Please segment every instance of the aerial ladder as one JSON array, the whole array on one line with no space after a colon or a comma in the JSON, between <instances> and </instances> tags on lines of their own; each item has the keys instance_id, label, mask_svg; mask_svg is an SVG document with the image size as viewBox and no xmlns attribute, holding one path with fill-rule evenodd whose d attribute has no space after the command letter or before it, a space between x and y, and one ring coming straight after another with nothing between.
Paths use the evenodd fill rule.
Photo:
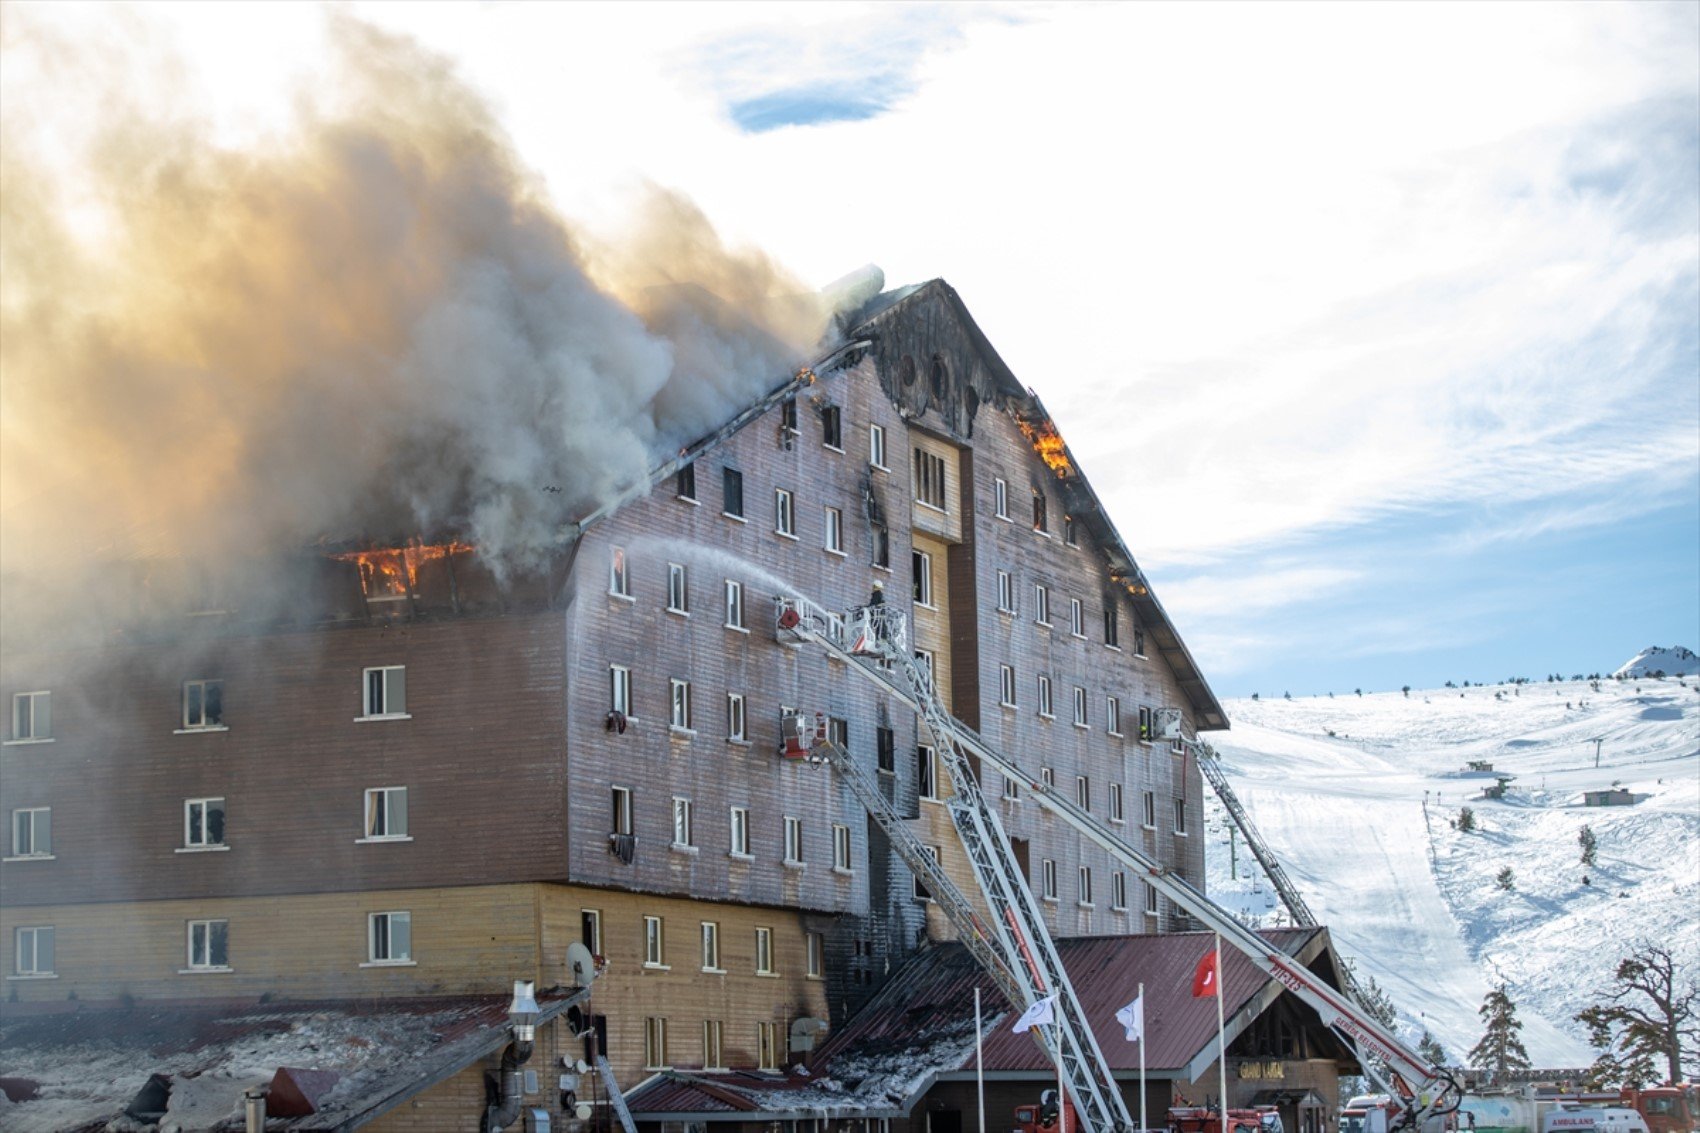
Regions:
<instances>
[{"instance_id":1,"label":"aerial ladder","mask_svg":"<svg viewBox=\"0 0 1700 1133\"><path fill-rule=\"evenodd\" d=\"M1151 886L1249 958L1261 970L1291 991L1354 1049L1381 1059L1401 1109L1394 1128L1431 1129L1458 1106L1462 1090L1443 1068L1431 1066L1388 1029L1365 1012L1350 994L1337 990L1208 899L1201 890L1100 823L1071 800L1033 776L945 710L934 689L931 674L906 648L903 614L886 605L871 605L851 611L848 620L798 595L778 595L777 639L785 644L814 644L917 712L933 737L956 794L949 802L950 813L991 913L990 923L1006 973L1017 981L1024 1006L1048 994L1057 994L1056 1059L1087 1133L1133 1126L1000 825L985 803L969 756L999 771L1087 840L1137 871Z\"/></svg>"}]
</instances>

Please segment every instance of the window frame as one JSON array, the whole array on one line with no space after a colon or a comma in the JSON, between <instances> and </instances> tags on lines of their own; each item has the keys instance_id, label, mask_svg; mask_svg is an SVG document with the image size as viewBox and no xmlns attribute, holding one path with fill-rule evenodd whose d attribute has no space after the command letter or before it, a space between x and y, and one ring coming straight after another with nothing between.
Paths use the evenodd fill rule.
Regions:
<instances>
[{"instance_id":1,"label":"window frame","mask_svg":"<svg viewBox=\"0 0 1700 1133\"><path fill-rule=\"evenodd\" d=\"M876 768L880 774L896 775L895 759L895 729L881 725L876 725Z\"/></svg>"},{"instance_id":2,"label":"window frame","mask_svg":"<svg viewBox=\"0 0 1700 1133\"><path fill-rule=\"evenodd\" d=\"M841 406L828 405L821 408L822 434L822 446L834 452L844 453Z\"/></svg>"},{"instance_id":3,"label":"window frame","mask_svg":"<svg viewBox=\"0 0 1700 1133\"><path fill-rule=\"evenodd\" d=\"M994 489L994 518L1008 522L1013 522L1008 510L1008 485L1007 480L1001 477L994 477L993 481Z\"/></svg>"},{"instance_id":4,"label":"window frame","mask_svg":"<svg viewBox=\"0 0 1700 1133\"><path fill-rule=\"evenodd\" d=\"M1055 904L1058 900L1056 863L1054 859L1041 859L1041 901Z\"/></svg>"},{"instance_id":5,"label":"window frame","mask_svg":"<svg viewBox=\"0 0 1700 1133\"><path fill-rule=\"evenodd\" d=\"M184 799L184 837L182 848L186 850L204 851L209 850L227 850L230 844L225 840L227 815L226 798L219 796ZM210 831L211 804L217 803L219 834L218 841L212 841ZM197 805L201 810L201 839L192 838L194 827L194 812Z\"/></svg>"},{"instance_id":6,"label":"window frame","mask_svg":"<svg viewBox=\"0 0 1700 1133\"><path fill-rule=\"evenodd\" d=\"M725 622L723 628L745 633L749 632L744 615L743 584L740 580L725 579L723 589Z\"/></svg>"},{"instance_id":7,"label":"window frame","mask_svg":"<svg viewBox=\"0 0 1700 1133\"><path fill-rule=\"evenodd\" d=\"M1120 824L1125 823L1125 801L1123 783L1111 781L1108 785L1108 805L1109 811L1108 818L1111 823Z\"/></svg>"},{"instance_id":8,"label":"window frame","mask_svg":"<svg viewBox=\"0 0 1700 1133\"><path fill-rule=\"evenodd\" d=\"M805 933L805 979L820 980L825 978L825 933L809 931Z\"/></svg>"},{"instance_id":9,"label":"window frame","mask_svg":"<svg viewBox=\"0 0 1700 1133\"><path fill-rule=\"evenodd\" d=\"M1077 906L1083 908L1095 908L1093 897L1093 884L1091 868L1085 864L1078 866L1077 885Z\"/></svg>"},{"instance_id":10,"label":"window frame","mask_svg":"<svg viewBox=\"0 0 1700 1133\"><path fill-rule=\"evenodd\" d=\"M665 960L665 930L664 919L661 915L643 914L643 968L653 970L670 970Z\"/></svg>"},{"instance_id":11,"label":"window frame","mask_svg":"<svg viewBox=\"0 0 1700 1133\"><path fill-rule=\"evenodd\" d=\"M825 527L823 548L827 553L842 556L846 555L843 533L843 514L841 508L826 505L824 509L825 517Z\"/></svg>"},{"instance_id":12,"label":"window frame","mask_svg":"<svg viewBox=\"0 0 1700 1133\"><path fill-rule=\"evenodd\" d=\"M667 613L688 617L690 615L688 569L687 564L668 562Z\"/></svg>"},{"instance_id":13,"label":"window frame","mask_svg":"<svg viewBox=\"0 0 1700 1133\"><path fill-rule=\"evenodd\" d=\"M723 1024L721 1020L705 1019L703 1023L703 1070L718 1070L725 1069L723 1053Z\"/></svg>"},{"instance_id":14,"label":"window frame","mask_svg":"<svg viewBox=\"0 0 1700 1133\"><path fill-rule=\"evenodd\" d=\"M670 1065L667 1054L667 1018L660 1016L646 1016L644 1024L644 1047L645 1069L659 1071L668 1069Z\"/></svg>"},{"instance_id":15,"label":"window frame","mask_svg":"<svg viewBox=\"0 0 1700 1133\"><path fill-rule=\"evenodd\" d=\"M914 604L930 610L937 610L934 598L932 556L930 552L911 547L912 599Z\"/></svg>"},{"instance_id":16,"label":"window frame","mask_svg":"<svg viewBox=\"0 0 1700 1133\"><path fill-rule=\"evenodd\" d=\"M679 467L675 476L675 499L693 504L698 504L695 471L695 461Z\"/></svg>"},{"instance_id":17,"label":"window frame","mask_svg":"<svg viewBox=\"0 0 1700 1133\"><path fill-rule=\"evenodd\" d=\"M1054 628L1053 624L1049 619L1049 587L1042 583L1035 583L1035 624L1048 629Z\"/></svg>"},{"instance_id":18,"label":"window frame","mask_svg":"<svg viewBox=\"0 0 1700 1133\"><path fill-rule=\"evenodd\" d=\"M1108 735L1122 739L1120 713L1120 702L1119 697L1112 695L1106 695L1106 731Z\"/></svg>"},{"instance_id":19,"label":"window frame","mask_svg":"<svg viewBox=\"0 0 1700 1133\"><path fill-rule=\"evenodd\" d=\"M772 977L780 974L776 967L776 959L774 949L774 932L771 926L755 926L755 937L754 971L757 976Z\"/></svg>"},{"instance_id":20,"label":"window frame","mask_svg":"<svg viewBox=\"0 0 1700 1133\"><path fill-rule=\"evenodd\" d=\"M1104 643L1106 647L1120 651L1119 638L1119 613L1113 602L1106 601L1103 613L1104 635Z\"/></svg>"},{"instance_id":21,"label":"window frame","mask_svg":"<svg viewBox=\"0 0 1700 1133\"><path fill-rule=\"evenodd\" d=\"M51 833L51 806L45 807L23 807L12 810L11 851L8 861L54 860ZM23 836L26 824L28 828L27 846ZM44 822L36 816L46 816Z\"/></svg>"},{"instance_id":22,"label":"window frame","mask_svg":"<svg viewBox=\"0 0 1700 1133\"><path fill-rule=\"evenodd\" d=\"M635 715L632 711L632 692L631 669L627 666L610 663L609 668L610 711L625 715L629 724L636 721Z\"/></svg>"},{"instance_id":23,"label":"window frame","mask_svg":"<svg viewBox=\"0 0 1700 1133\"><path fill-rule=\"evenodd\" d=\"M1055 720L1053 693L1051 678L1045 674L1039 674L1037 680L1038 716L1044 719Z\"/></svg>"},{"instance_id":24,"label":"window frame","mask_svg":"<svg viewBox=\"0 0 1700 1133\"><path fill-rule=\"evenodd\" d=\"M675 734L693 735L691 700L691 681L679 678L669 678L669 730Z\"/></svg>"},{"instance_id":25,"label":"window frame","mask_svg":"<svg viewBox=\"0 0 1700 1133\"><path fill-rule=\"evenodd\" d=\"M1125 871L1117 870L1112 872L1111 879L1111 911L1122 912L1127 912L1126 891L1126 885L1127 875Z\"/></svg>"},{"instance_id":26,"label":"window frame","mask_svg":"<svg viewBox=\"0 0 1700 1133\"><path fill-rule=\"evenodd\" d=\"M364 666L362 678L362 716L356 717L356 721L400 720L411 719L411 714L407 711L406 680L406 665ZM399 711L392 710L392 701L399 698L400 702ZM401 673L399 683L392 682L391 673ZM374 687L374 676L380 674L379 683Z\"/></svg>"},{"instance_id":27,"label":"window frame","mask_svg":"<svg viewBox=\"0 0 1700 1133\"><path fill-rule=\"evenodd\" d=\"M924 801L941 801L936 747L932 745L924 744L916 744L917 799Z\"/></svg>"},{"instance_id":28,"label":"window frame","mask_svg":"<svg viewBox=\"0 0 1700 1133\"><path fill-rule=\"evenodd\" d=\"M739 469L722 465L722 516L741 522L747 522L744 506L743 477Z\"/></svg>"},{"instance_id":29,"label":"window frame","mask_svg":"<svg viewBox=\"0 0 1700 1133\"><path fill-rule=\"evenodd\" d=\"M416 966L412 951L411 910L388 910L368 914L368 949L367 960L363 967L385 967ZM398 923L406 925L405 955L394 955L395 928ZM382 957L377 955L379 918L383 918L386 949L392 954Z\"/></svg>"},{"instance_id":30,"label":"window frame","mask_svg":"<svg viewBox=\"0 0 1700 1133\"><path fill-rule=\"evenodd\" d=\"M757 1023L758 1070L777 1070L777 1025L768 1021L761 1021Z\"/></svg>"},{"instance_id":31,"label":"window frame","mask_svg":"<svg viewBox=\"0 0 1700 1133\"><path fill-rule=\"evenodd\" d=\"M626 548L611 545L609 563L609 596L625 600L635 600L631 591L630 562Z\"/></svg>"},{"instance_id":32,"label":"window frame","mask_svg":"<svg viewBox=\"0 0 1700 1133\"><path fill-rule=\"evenodd\" d=\"M14 940L12 978L21 980L57 978L56 963L56 925L19 925L14 930ZM47 965L42 964L42 939L47 941ZM24 942L27 934L29 942L29 963L26 968Z\"/></svg>"},{"instance_id":33,"label":"window frame","mask_svg":"<svg viewBox=\"0 0 1700 1133\"><path fill-rule=\"evenodd\" d=\"M797 868L805 865L802 820L800 816L787 815L783 816L783 851L782 864L790 868Z\"/></svg>"},{"instance_id":34,"label":"window frame","mask_svg":"<svg viewBox=\"0 0 1700 1133\"><path fill-rule=\"evenodd\" d=\"M412 841L409 823L408 787L404 786L382 786L364 789L362 799L362 836L356 841L363 843ZM399 811L401 831L397 834L393 829L397 824L397 809L392 800L398 796L401 800ZM383 833L374 833L374 825L382 825ZM375 801L381 801L381 807L374 808Z\"/></svg>"},{"instance_id":35,"label":"window frame","mask_svg":"<svg viewBox=\"0 0 1700 1133\"><path fill-rule=\"evenodd\" d=\"M774 534L780 537L795 540L799 538L796 527L795 496L791 490L776 487L774 501Z\"/></svg>"},{"instance_id":36,"label":"window frame","mask_svg":"<svg viewBox=\"0 0 1700 1133\"><path fill-rule=\"evenodd\" d=\"M693 822L693 804L691 798L680 796L672 796L672 825L673 835L671 849L695 849Z\"/></svg>"},{"instance_id":37,"label":"window frame","mask_svg":"<svg viewBox=\"0 0 1700 1133\"><path fill-rule=\"evenodd\" d=\"M891 471L886 462L886 443L885 428L878 424L869 424L869 463L871 468L886 472Z\"/></svg>"},{"instance_id":38,"label":"window frame","mask_svg":"<svg viewBox=\"0 0 1700 1133\"><path fill-rule=\"evenodd\" d=\"M751 860L753 856L750 850L750 808L730 805L728 819L729 844L730 848L728 852L730 857L746 860Z\"/></svg>"},{"instance_id":39,"label":"window frame","mask_svg":"<svg viewBox=\"0 0 1700 1133\"><path fill-rule=\"evenodd\" d=\"M1177 837L1188 837L1186 814L1186 801L1184 797L1178 796L1173 798L1173 834Z\"/></svg>"},{"instance_id":40,"label":"window frame","mask_svg":"<svg viewBox=\"0 0 1700 1133\"><path fill-rule=\"evenodd\" d=\"M1000 706L1013 709L1018 708L1015 671L1012 665L1000 663Z\"/></svg>"},{"instance_id":41,"label":"window frame","mask_svg":"<svg viewBox=\"0 0 1700 1133\"><path fill-rule=\"evenodd\" d=\"M1042 490L1036 488L1032 489L1033 508L1033 532L1049 537L1048 524L1048 501Z\"/></svg>"},{"instance_id":42,"label":"window frame","mask_svg":"<svg viewBox=\"0 0 1700 1133\"><path fill-rule=\"evenodd\" d=\"M701 971L712 974L725 974L726 970L722 967L719 939L719 922L711 921L700 921Z\"/></svg>"},{"instance_id":43,"label":"window frame","mask_svg":"<svg viewBox=\"0 0 1700 1133\"><path fill-rule=\"evenodd\" d=\"M1142 828L1149 831L1157 830L1156 819L1156 813L1155 794L1154 790L1143 790L1142 795Z\"/></svg>"},{"instance_id":44,"label":"window frame","mask_svg":"<svg viewBox=\"0 0 1700 1133\"><path fill-rule=\"evenodd\" d=\"M635 837L634 793L632 788L616 784L611 784L611 834L616 836Z\"/></svg>"},{"instance_id":45,"label":"window frame","mask_svg":"<svg viewBox=\"0 0 1700 1133\"><path fill-rule=\"evenodd\" d=\"M31 690L12 694L11 700L11 715L9 735L5 742L11 744L47 743L53 741L52 728L52 690ZM28 705L28 727L24 726L25 705ZM41 711L42 706L46 709L45 714ZM40 723L45 716L45 724Z\"/></svg>"},{"instance_id":46,"label":"window frame","mask_svg":"<svg viewBox=\"0 0 1700 1133\"><path fill-rule=\"evenodd\" d=\"M853 872L852 840L850 828L847 824L833 823L832 827L833 841L833 870L847 874Z\"/></svg>"},{"instance_id":47,"label":"window frame","mask_svg":"<svg viewBox=\"0 0 1700 1133\"><path fill-rule=\"evenodd\" d=\"M948 464L946 458L917 445L914 449L914 467L913 497L916 504L945 514L949 513Z\"/></svg>"},{"instance_id":48,"label":"window frame","mask_svg":"<svg viewBox=\"0 0 1700 1133\"><path fill-rule=\"evenodd\" d=\"M1159 893L1148 881L1142 881L1144 892L1143 912L1145 916L1155 918L1159 916Z\"/></svg>"},{"instance_id":49,"label":"window frame","mask_svg":"<svg viewBox=\"0 0 1700 1133\"><path fill-rule=\"evenodd\" d=\"M186 957L184 973L209 973L228 972L233 970L230 961L229 922L228 917L186 920ZM223 927L224 963L214 963L215 925ZM196 938L197 929L203 930L205 955L201 962L196 961Z\"/></svg>"},{"instance_id":50,"label":"window frame","mask_svg":"<svg viewBox=\"0 0 1700 1133\"><path fill-rule=\"evenodd\" d=\"M921 876L912 874L912 900L921 902L932 903L936 900L925 884ZM931 860L935 867L940 867L942 860L942 847L928 844L921 847Z\"/></svg>"},{"instance_id":51,"label":"window frame","mask_svg":"<svg viewBox=\"0 0 1700 1133\"><path fill-rule=\"evenodd\" d=\"M1076 775L1076 805L1082 810L1090 813L1091 794L1090 781L1089 777L1084 775Z\"/></svg>"},{"instance_id":52,"label":"window frame","mask_svg":"<svg viewBox=\"0 0 1700 1133\"><path fill-rule=\"evenodd\" d=\"M1084 606L1082 600L1078 598L1070 598L1070 618L1071 636L1080 639L1085 640L1084 625Z\"/></svg>"},{"instance_id":53,"label":"window frame","mask_svg":"<svg viewBox=\"0 0 1700 1133\"><path fill-rule=\"evenodd\" d=\"M1086 689L1080 686L1073 686L1072 692L1073 722L1076 727L1085 729L1090 727L1088 716L1089 712Z\"/></svg>"},{"instance_id":54,"label":"window frame","mask_svg":"<svg viewBox=\"0 0 1700 1133\"><path fill-rule=\"evenodd\" d=\"M1013 577L1011 572L999 569L996 573L998 604L996 609L1000 613L1014 615L1018 614Z\"/></svg>"},{"instance_id":55,"label":"window frame","mask_svg":"<svg viewBox=\"0 0 1700 1133\"><path fill-rule=\"evenodd\" d=\"M182 732L224 731L229 729L223 722L222 690L223 678L199 678L184 681L182 685ZM208 690L215 690L218 707L217 719L208 723ZM201 719L197 723L191 716L191 690L198 692Z\"/></svg>"},{"instance_id":56,"label":"window frame","mask_svg":"<svg viewBox=\"0 0 1700 1133\"><path fill-rule=\"evenodd\" d=\"M747 708L744 694L728 692L727 697L727 738L730 743L746 745L750 743L747 730Z\"/></svg>"}]
</instances>

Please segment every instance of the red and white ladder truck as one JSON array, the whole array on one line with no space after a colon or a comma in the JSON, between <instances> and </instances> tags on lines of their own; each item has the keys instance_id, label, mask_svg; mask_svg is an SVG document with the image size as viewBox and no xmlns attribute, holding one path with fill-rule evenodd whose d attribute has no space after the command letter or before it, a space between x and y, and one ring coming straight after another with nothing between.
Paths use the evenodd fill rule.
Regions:
<instances>
[{"instance_id":1,"label":"red and white ladder truck","mask_svg":"<svg viewBox=\"0 0 1700 1133\"><path fill-rule=\"evenodd\" d=\"M917 712L935 741L935 751L955 790L946 805L990 914L983 919L953 886L867 777L837 745L822 744L824 754L892 840L893 847L937 896L964 942L1014 1004L1024 1007L1056 994L1054 1035L1045 1033L1039 1041L1058 1043L1051 1052L1081 1123L1081 1133L1119 1133L1136 1128L1070 983L1000 822L985 802L969 756L1011 778L1041 806L1144 877L1151 886L1240 951L1309 1006L1364 1059L1366 1053L1381 1059L1401 1109L1396 1127L1438 1133L1444 1116L1456 1110L1461 1089L1444 1069L1431 1066L1352 1000L1246 927L1197 889L1010 759L945 710L928 671L907 648L905 615L884 604L855 608L844 618L798 595L778 595L776 637L782 644L814 644Z\"/></svg>"}]
</instances>

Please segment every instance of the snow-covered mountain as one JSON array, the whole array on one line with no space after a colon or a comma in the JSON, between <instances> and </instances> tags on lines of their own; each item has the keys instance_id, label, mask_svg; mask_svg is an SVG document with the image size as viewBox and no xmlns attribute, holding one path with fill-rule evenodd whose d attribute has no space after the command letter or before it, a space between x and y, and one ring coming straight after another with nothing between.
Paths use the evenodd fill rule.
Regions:
<instances>
[{"instance_id":1,"label":"snow-covered mountain","mask_svg":"<svg viewBox=\"0 0 1700 1133\"><path fill-rule=\"evenodd\" d=\"M1412 1040L1428 1028L1457 1063L1482 1035L1477 1010L1490 987L1503 982L1516 1002L1526 1045L1537 1066L1585 1066L1594 1058L1574 1015L1608 985L1617 961L1638 940L1668 944L1693 974L1700 964L1700 678L1570 681L1227 702L1233 729L1210 736L1235 791L1317 917L1332 928L1338 947L1390 993ZM1209 889L1219 902L1276 924L1280 903L1216 805L1209 823ZM1633 806L1585 806L1585 791L1629 790ZM1597 838L1597 863L1583 868L1578 838L1585 824ZM1484 789L1512 776L1503 798L1484 798ZM1456 829L1463 808L1473 812L1474 832ZM1512 889L1499 888L1498 874L1512 870Z\"/></svg>"},{"instance_id":2,"label":"snow-covered mountain","mask_svg":"<svg viewBox=\"0 0 1700 1133\"><path fill-rule=\"evenodd\" d=\"M1692 675L1700 673L1700 657L1690 650L1680 646L1665 648L1654 646L1644 650L1616 670L1613 675L1617 677L1645 677L1661 672L1667 675Z\"/></svg>"}]
</instances>

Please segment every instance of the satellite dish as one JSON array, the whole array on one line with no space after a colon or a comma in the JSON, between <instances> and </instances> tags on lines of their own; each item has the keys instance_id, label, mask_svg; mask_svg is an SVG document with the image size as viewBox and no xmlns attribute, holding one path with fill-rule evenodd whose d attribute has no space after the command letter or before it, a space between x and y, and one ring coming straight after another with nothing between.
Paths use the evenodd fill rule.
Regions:
<instances>
[{"instance_id":1,"label":"satellite dish","mask_svg":"<svg viewBox=\"0 0 1700 1133\"><path fill-rule=\"evenodd\" d=\"M590 1103L580 1101L575 1108L575 1117L580 1121L588 1121L591 1117L594 1109Z\"/></svg>"},{"instance_id":2,"label":"satellite dish","mask_svg":"<svg viewBox=\"0 0 1700 1133\"><path fill-rule=\"evenodd\" d=\"M576 1063L575 1068L578 1073L582 1075L589 1073L591 1068L588 1062L583 1059L579 1059Z\"/></svg>"},{"instance_id":3,"label":"satellite dish","mask_svg":"<svg viewBox=\"0 0 1700 1133\"><path fill-rule=\"evenodd\" d=\"M596 968L593 955L585 944L575 942L567 947L566 960L573 986L580 988L589 987L596 975Z\"/></svg>"}]
</instances>

